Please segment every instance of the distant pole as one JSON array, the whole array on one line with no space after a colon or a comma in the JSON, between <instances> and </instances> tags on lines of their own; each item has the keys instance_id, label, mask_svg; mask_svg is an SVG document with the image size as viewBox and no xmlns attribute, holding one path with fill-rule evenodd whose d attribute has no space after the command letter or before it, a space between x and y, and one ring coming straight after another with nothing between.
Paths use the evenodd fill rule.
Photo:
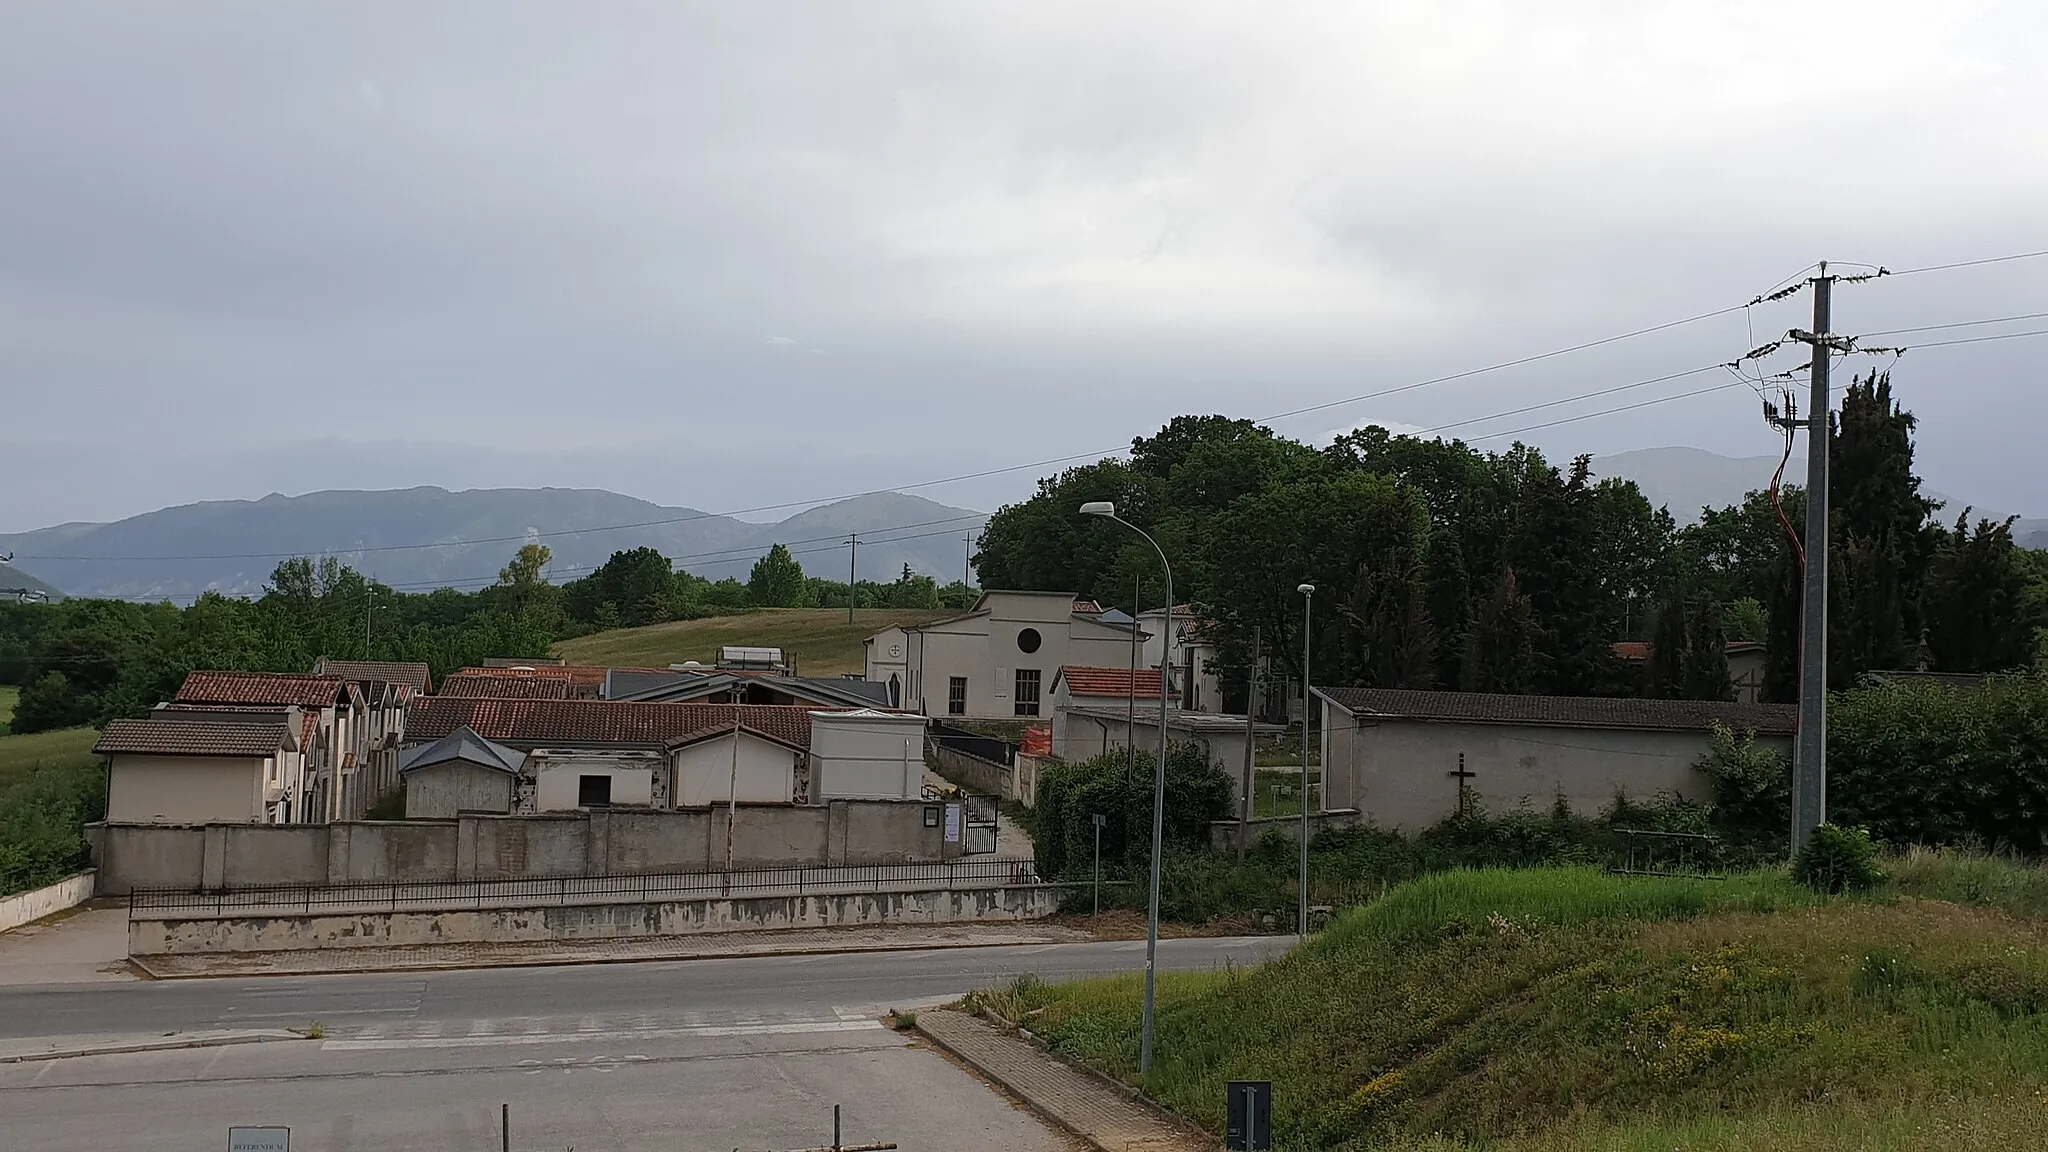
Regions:
<instances>
[{"instance_id":1,"label":"distant pole","mask_svg":"<svg viewBox=\"0 0 2048 1152\"><path fill-rule=\"evenodd\" d=\"M509 1152L510 1148L509 1131L509 1103L501 1103L501 1152Z\"/></svg>"},{"instance_id":2,"label":"distant pole","mask_svg":"<svg viewBox=\"0 0 2048 1152\"><path fill-rule=\"evenodd\" d=\"M1105 815L1098 813L1092 815L1094 846L1093 885L1094 896L1093 905L1094 915L1099 917L1100 907L1100 866L1102 833L1105 823Z\"/></svg>"},{"instance_id":3,"label":"distant pole","mask_svg":"<svg viewBox=\"0 0 2048 1152\"><path fill-rule=\"evenodd\" d=\"M1260 657L1260 628L1255 624L1253 631L1251 661L1248 680L1246 706L1246 742L1241 786L1239 830L1237 840L1237 855L1241 861L1246 855L1249 824L1253 803L1255 752L1255 717L1258 686L1258 668Z\"/></svg>"},{"instance_id":4,"label":"distant pole","mask_svg":"<svg viewBox=\"0 0 2048 1152\"><path fill-rule=\"evenodd\" d=\"M1309 884L1309 776L1308 772L1311 719L1311 679L1312 600L1315 589L1312 584L1302 583L1297 590L1304 596L1303 729L1301 777L1299 907L1298 934L1304 941L1308 930Z\"/></svg>"},{"instance_id":5,"label":"distant pole","mask_svg":"<svg viewBox=\"0 0 2048 1152\"><path fill-rule=\"evenodd\" d=\"M1803 848L1815 828L1826 820L1826 712L1828 615L1830 379L1831 278L1823 261L1812 283L1814 298L1810 394L1807 422L1809 440L1800 675L1800 709L1794 765L1793 823L1790 849L1795 855Z\"/></svg>"},{"instance_id":6,"label":"distant pole","mask_svg":"<svg viewBox=\"0 0 2048 1152\"><path fill-rule=\"evenodd\" d=\"M854 624L857 593L857 565L858 537L856 533L849 537L850 552L849 565L849 582L848 615L849 624Z\"/></svg>"},{"instance_id":7,"label":"distant pole","mask_svg":"<svg viewBox=\"0 0 2048 1152\"><path fill-rule=\"evenodd\" d=\"M1135 675L1137 665L1139 628L1138 621L1139 599L1139 581L1134 577L1133 604L1129 651L1130 672L1127 683L1126 772L1127 778L1135 773L1135 701L1137 694L1137 685Z\"/></svg>"},{"instance_id":8,"label":"distant pole","mask_svg":"<svg viewBox=\"0 0 2048 1152\"><path fill-rule=\"evenodd\" d=\"M963 576L962 581L963 589L971 586L970 574L971 570L972 534L971 530L963 534Z\"/></svg>"}]
</instances>

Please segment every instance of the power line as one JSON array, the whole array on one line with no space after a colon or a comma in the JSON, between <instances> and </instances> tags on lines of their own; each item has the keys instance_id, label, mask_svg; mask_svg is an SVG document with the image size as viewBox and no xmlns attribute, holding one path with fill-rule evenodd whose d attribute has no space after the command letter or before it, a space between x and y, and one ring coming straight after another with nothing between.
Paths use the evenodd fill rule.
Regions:
<instances>
[{"instance_id":1,"label":"power line","mask_svg":"<svg viewBox=\"0 0 2048 1152\"><path fill-rule=\"evenodd\" d=\"M1980 259L1947 263L1893 271L1888 274L1894 276L1901 276L1929 272L1981 266L2048 256L2048 249Z\"/></svg>"},{"instance_id":2,"label":"power line","mask_svg":"<svg viewBox=\"0 0 2048 1152\"><path fill-rule=\"evenodd\" d=\"M2048 311L2003 317L1964 321L1888 330L1880 330L1858 334L1851 339L1861 340L1869 337L1894 335L2014 322L2024 320L2048 318Z\"/></svg>"}]
</instances>

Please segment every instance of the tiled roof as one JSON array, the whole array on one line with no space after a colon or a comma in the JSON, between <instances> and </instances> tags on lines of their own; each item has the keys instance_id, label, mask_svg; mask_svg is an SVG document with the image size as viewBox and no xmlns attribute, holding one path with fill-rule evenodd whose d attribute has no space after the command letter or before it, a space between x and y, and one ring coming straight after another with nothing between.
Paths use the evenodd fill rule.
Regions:
<instances>
[{"instance_id":1,"label":"tiled roof","mask_svg":"<svg viewBox=\"0 0 2048 1152\"><path fill-rule=\"evenodd\" d=\"M529 674L514 676L480 674L466 670L449 675L443 682L439 692L440 697L519 699L569 699L573 686L567 677Z\"/></svg>"},{"instance_id":2,"label":"tiled roof","mask_svg":"<svg viewBox=\"0 0 2048 1152\"><path fill-rule=\"evenodd\" d=\"M1635 641L1614 642L1612 649L1615 655L1623 660L1632 662L1647 661L1653 652L1653 647L1649 642ZM1727 654L1734 655L1765 651L1767 647L1761 643L1746 641L1728 641L1725 646Z\"/></svg>"},{"instance_id":3,"label":"tiled roof","mask_svg":"<svg viewBox=\"0 0 2048 1152\"><path fill-rule=\"evenodd\" d=\"M720 727L729 732L737 715L743 726L808 749L812 706L750 705L584 700L547 700L453 697L442 695L416 701L407 721L407 741L435 740L465 725L486 739L522 745L573 744L661 746Z\"/></svg>"},{"instance_id":4,"label":"tiled roof","mask_svg":"<svg viewBox=\"0 0 2048 1152\"><path fill-rule=\"evenodd\" d=\"M1515 695L1356 688L1317 690L1320 695L1357 717L1459 723L1504 724L1575 728L1688 731L1705 731L1717 722L1735 730L1770 735L1792 735L1796 728L1797 708L1789 705L1724 703L1712 701Z\"/></svg>"},{"instance_id":5,"label":"tiled roof","mask_svg":"<svg viewBox=\"0 0 2048 1152\"><path fill-rule=\"evenodd\" d=\"M281 723L237 724L117 719L109 723L92 750L99 755L128 754L210 756L247 758L268 757L278 752L287 742L286 727Z\"/></svg>"},{"instance_id":6,"label":"tiled roof","mask_svg":"<svg viewBox=\"0 0 2048 1152\"><path fill-rule=\"evenodd\" d=\"M729 722L670 740L665 747L674 749L721 738L730 739L734 726ZM808 751L807 745L796 743L782 735L755 727L752 723L742 722L739 726L741 732L798 751Z\"/></svg>"},{"instance_id":7,"label":"tiled roof","mask_svg":"<svg viewBox=\"0 0 2048 1152\"><path fill-rule=\"evenodd\" d=\"M1155 668L1138 668L1134 674L1130 669L1083 666L1063 666L1058 673L1055 681L1064 680L1071 696L1080 697L1115 697L1120 699L1135 696L1141 699L1157 699L1161 691L1160 672Z\"/></svg>"},{"instance_id":8,"label":"tiled roof","mask_svg":"<svg viewBox=\"0 0 2048 1152\"><path fill-rule=\"evenodd\" d=\"M252 704L320 708L336 706L347 698L347 684L339 676L318 676L306 674L196 671L190 673L173 698L180 703L209 703Z\"/></svg>"},{"instance_id":9,"label":"tiled roof","mask_svg":"<svg viewBox=\"0 0 2048 1152\"><path fill-rule=\"evenodd\" d=\"M416 694L424 694L431 689L430 667L424 663L357 661L344 661L323 658L316 663L314 674L337 676L350 681L408 684Z\"/></svg>"}]
</instances>

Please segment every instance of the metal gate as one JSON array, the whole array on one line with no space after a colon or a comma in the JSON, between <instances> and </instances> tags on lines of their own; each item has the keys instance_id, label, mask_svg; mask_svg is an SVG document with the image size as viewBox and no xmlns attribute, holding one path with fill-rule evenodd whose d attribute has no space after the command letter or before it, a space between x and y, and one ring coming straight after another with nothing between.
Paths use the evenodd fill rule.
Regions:
<instances>
[{"instance_id":1,"label":"metal gate","mask_svg":"<svg viewBox=\"0 0 2048 1152\"><path fill-rule=\"evenodd\" d=\"M996 850L1000 821L998 798L991 795L963 794L961 798L964 820L963 850L965 854L993 854Z\"/></svg>"}]
</instances>

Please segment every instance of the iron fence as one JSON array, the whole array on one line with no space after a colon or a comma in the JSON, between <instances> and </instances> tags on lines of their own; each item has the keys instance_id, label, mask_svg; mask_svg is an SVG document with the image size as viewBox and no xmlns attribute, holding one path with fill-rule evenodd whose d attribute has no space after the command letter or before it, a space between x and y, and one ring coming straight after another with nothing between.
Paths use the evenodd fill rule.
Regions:
<instances>
[{"instance_id":1,"label":"iron fence","mask_svg":"<svg viewBox=\"0 0 2048 1152\"><path fill-rule=\"evenodd\" d=\"M244 915L400 911L454 911L496 907L557 906L687 899L862 894L928 890L1042 885L1046 883L1030 860L983 860L954 862L840 867L803 867L714 872L549 877L417 883L255 887L213 891L181 889L136 889L129 896L129 914Z\"/></svg>"}]
</instances>

